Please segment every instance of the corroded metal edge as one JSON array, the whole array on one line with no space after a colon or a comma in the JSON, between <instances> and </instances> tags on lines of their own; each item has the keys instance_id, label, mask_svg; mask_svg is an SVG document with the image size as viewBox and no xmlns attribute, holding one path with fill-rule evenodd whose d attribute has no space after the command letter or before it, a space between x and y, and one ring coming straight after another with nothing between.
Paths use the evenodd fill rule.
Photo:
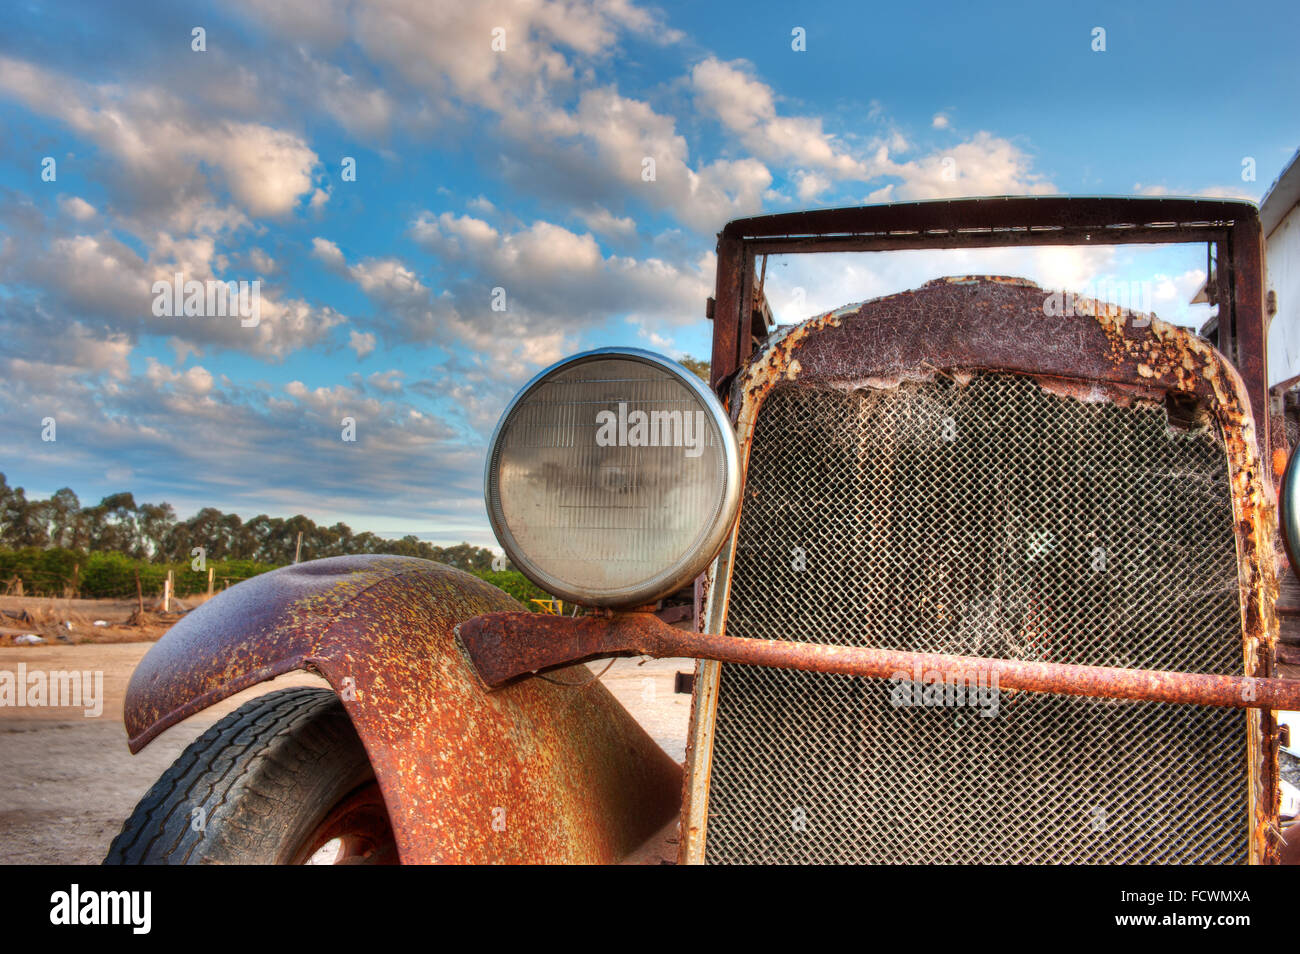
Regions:
<instances>
[{"instance_id":1,"label":"corroded metal edge","mask_svg":"<svg viewBox=\"0 0 1300 954\"><path fill-rule=\"evenodd\" d=\"M577 862L618 862L679 811L682 772L583 665L557 671L551 681L528 679L489 695L457 646L454 632L460 622L485 612L521 610L515 600L474 576L428 561L396 557L337 557L283 568L237 585L190 613L153 646L132 675L123 716L135 752L167 727L236 691L286 671L303 668L319 672L339 694L375 769L403 862Z\"/></svg>"},{"instance_id":2,"label":"corroded metal edge","mask_svg":"<svg viewBox=\"0 0 1300 954\"><path fill-rule=\"evenodd\" d=\"M886 387L939 373L968 373L974 370L1008 371L1035 377L1059 393L1075 381L1080 398L1121 391L1195 396L1212 410L1223 434L1232 491L1242 623L1244 673L1260 677L1272 676L1278 627L1274 607L1278 590L1272 548L1277 503L1261 459L1246 387L1237 371L1205 339L1155 318L1091 299L1074 299L1075 315L1048 314L1047 292L1027 282L938 280L918 289L839 308L775 334L740 372L730 390L729 405L741 447L743 473L747 475L755 423L764 400L774 388L792 381L842 387ZM1248 710L1248 853L1251 863L1277 863L1281 843L1277 724L1272 710ZM708 792L717 693L724 667L714 663L696 684L710 692L709 705L693 705L683 807L680 858L685 863L703 863L707 838ZM708 631L724 634L734 548L744 510L744 498L727 546L713 565Z\"/></svg>"},{"instance_id":3,"label":"corroded metal edge","mask_svg":"<svg viewBox=\"0 0 1300 954\"><path fill-rule=\"evenodd\" d=\"M713 734L720 682L721 664L710 660L698 660L696 669L685 757L678 862L682 864L703 864L708 818L707 809L712 766ZM703 632L725 633L725 612L729 597L731 577L740 518L738 514L722 549L706 573L704 583L707 594ZM742 442L741 453L742 493L748 465L748 445Z\"/></svg>"}]
</instances>

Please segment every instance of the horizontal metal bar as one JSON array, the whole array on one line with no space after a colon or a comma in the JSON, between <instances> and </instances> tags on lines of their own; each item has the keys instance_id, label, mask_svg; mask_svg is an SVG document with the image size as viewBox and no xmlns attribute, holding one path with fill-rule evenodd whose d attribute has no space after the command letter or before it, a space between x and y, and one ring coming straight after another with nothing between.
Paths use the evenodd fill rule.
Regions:
<instances>
[{"instance_id":1,"label":"horizontal metal bar","mask_svg":"<svg viewBox=\"0 0 1300 954\"><path fill-rule=\"evenodd\" d=\"M1037 196L1033 197L993 197L901 203L783 213L728 222L721 235L748 243L760 238L913 231L920 234L957 230L1059 228L1080 232L1105 229L1119 232L1136 227L1170 226L1182 228L1205 226L1227 227L1245 219L1257 219L1257 208L1251 203L1227 200L1159 198Z\"/></svg>"},{"instance_id":2,"label":"horizontal metal bar","mask_svg":"<svg viewBox=\"0 0 1300 954\"><path fill-rule=\"evenodd\" d=\"M1001 230L989 232L954 231L950 232L865 234L798 237L759 238L747 240L746 245L759 255L886 251L915 249L974 248L1020 246L1154 244L1183 244L1222 241L1227 231L1215 225L1202 228L1132 228L1083 232L1076 230Z\"/></svg>"},{"instance_id":3,"label":"horizontal metal bar","mask_svg":"<svg viewBox=\"0 0 1300 954\"><path fill-rule=\"evenodd\" d=\"M458 638L487 688L496 688L524 675L599 658L646 655L657 658L689 657L732 663L877 678L908 677L919 671L928 678L981 677L1000 689L1239 708L1300 709L1300 681L1093 666L926 653L789 641L761 640L686 631L669 626L649 613L637 613L572 618L544 617L529 613L492 613L473 618L458 626Z\"/></svg>"}]
</instances>

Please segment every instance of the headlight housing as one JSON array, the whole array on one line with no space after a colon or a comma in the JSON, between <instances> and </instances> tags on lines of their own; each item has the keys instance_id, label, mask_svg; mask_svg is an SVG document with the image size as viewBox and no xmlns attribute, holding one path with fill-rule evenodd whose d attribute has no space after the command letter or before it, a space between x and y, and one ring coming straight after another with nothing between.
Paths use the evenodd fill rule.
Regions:
<instances>
[{"instance_id":1,"label":"headlight housing","mask_svg":"<svg viewBox=\"0 0 1300 954\"><path fill-rule=\"evenodd\" d=\"M600 608L644 605L676 590L697 575L718 552L735 518L739 500L740 466L735 434L719 401L702 381L672 360L639 349L602 349L567 358L539 374L512 399L493 434L487 460L484 495L494 532L513 563L540 588L566 600Z\"/></svg>"}]
</instances>

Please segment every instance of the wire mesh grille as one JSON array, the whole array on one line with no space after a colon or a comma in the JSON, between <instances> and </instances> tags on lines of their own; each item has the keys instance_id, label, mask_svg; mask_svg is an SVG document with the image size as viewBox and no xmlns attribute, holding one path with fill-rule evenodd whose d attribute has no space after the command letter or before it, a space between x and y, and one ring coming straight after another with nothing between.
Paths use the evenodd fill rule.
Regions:
<instances>
[{"instance_id":1,"label":"wire mesh grille","mask_svg":"<svg viewBox=\"0 0 1300 954\"><path fill-rule=\"evenodd\" d=\"M962 385L943 378L881 391L784 386L767 397L753 436L726 628L734 635L1057 662L1232 674L1244 672L1230 487L1221 437L1207 415L1189 428L1173 428L1162 405L1088 402L1049 393L1029 378L984 372ZM1239 862L1247 860L1247 720L1242 710L1011 692L968 695L963 705L902 705L896 691L913 683L726 665L720 672L705 858L713 862L1046 863Z\"/></svg>"}]
</instances>

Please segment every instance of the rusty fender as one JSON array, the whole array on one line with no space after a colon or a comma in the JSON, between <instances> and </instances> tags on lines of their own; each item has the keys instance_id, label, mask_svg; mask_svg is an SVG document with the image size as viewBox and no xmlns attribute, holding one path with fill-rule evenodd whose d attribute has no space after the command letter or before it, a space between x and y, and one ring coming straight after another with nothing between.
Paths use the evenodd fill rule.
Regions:
<instances>
[{"instance_id":1,"label":"rusty fender","mask_svg":"<svg viewBox=\"0 0 1300 954\"><path fill-rule=\"evenodd\" d=\"M464 572L424 560L386 556L332 557L283 568L241 583L190 612L151 649L134 672L126 695L125 720L131 752L137 752L166 728L236 692L291 670L310 670L322 675L339 695L367 751L384 798L403 862L612 862L623 858L678 813L682 770L582 666L558 671L553 680L525 679L502 691L487 694L454 639L457 623L484 612L520 610L519 604L500 590Z\"/></svg>"},{"instance_id":2,"label":"rusty fender","mask_svg":"<svg viewBox=\"0 0 1300 954\"><path fill-rule=\"evenodd\" d=\"M493 613L471 619L460 627L459 638L486 687L506 686L519 676L580 660L621 656L681 657L837 674L883 678L918 673L965 677L984 672L999 689L1244 708L1294 709L1300 706L1300 681L1277 679L1116 668L914 652L779 640L763 640L685 631L671 627L650 613L630 613L574 619L554 617L539 623L525 613Z\"/></svg>"}]
</instances>

